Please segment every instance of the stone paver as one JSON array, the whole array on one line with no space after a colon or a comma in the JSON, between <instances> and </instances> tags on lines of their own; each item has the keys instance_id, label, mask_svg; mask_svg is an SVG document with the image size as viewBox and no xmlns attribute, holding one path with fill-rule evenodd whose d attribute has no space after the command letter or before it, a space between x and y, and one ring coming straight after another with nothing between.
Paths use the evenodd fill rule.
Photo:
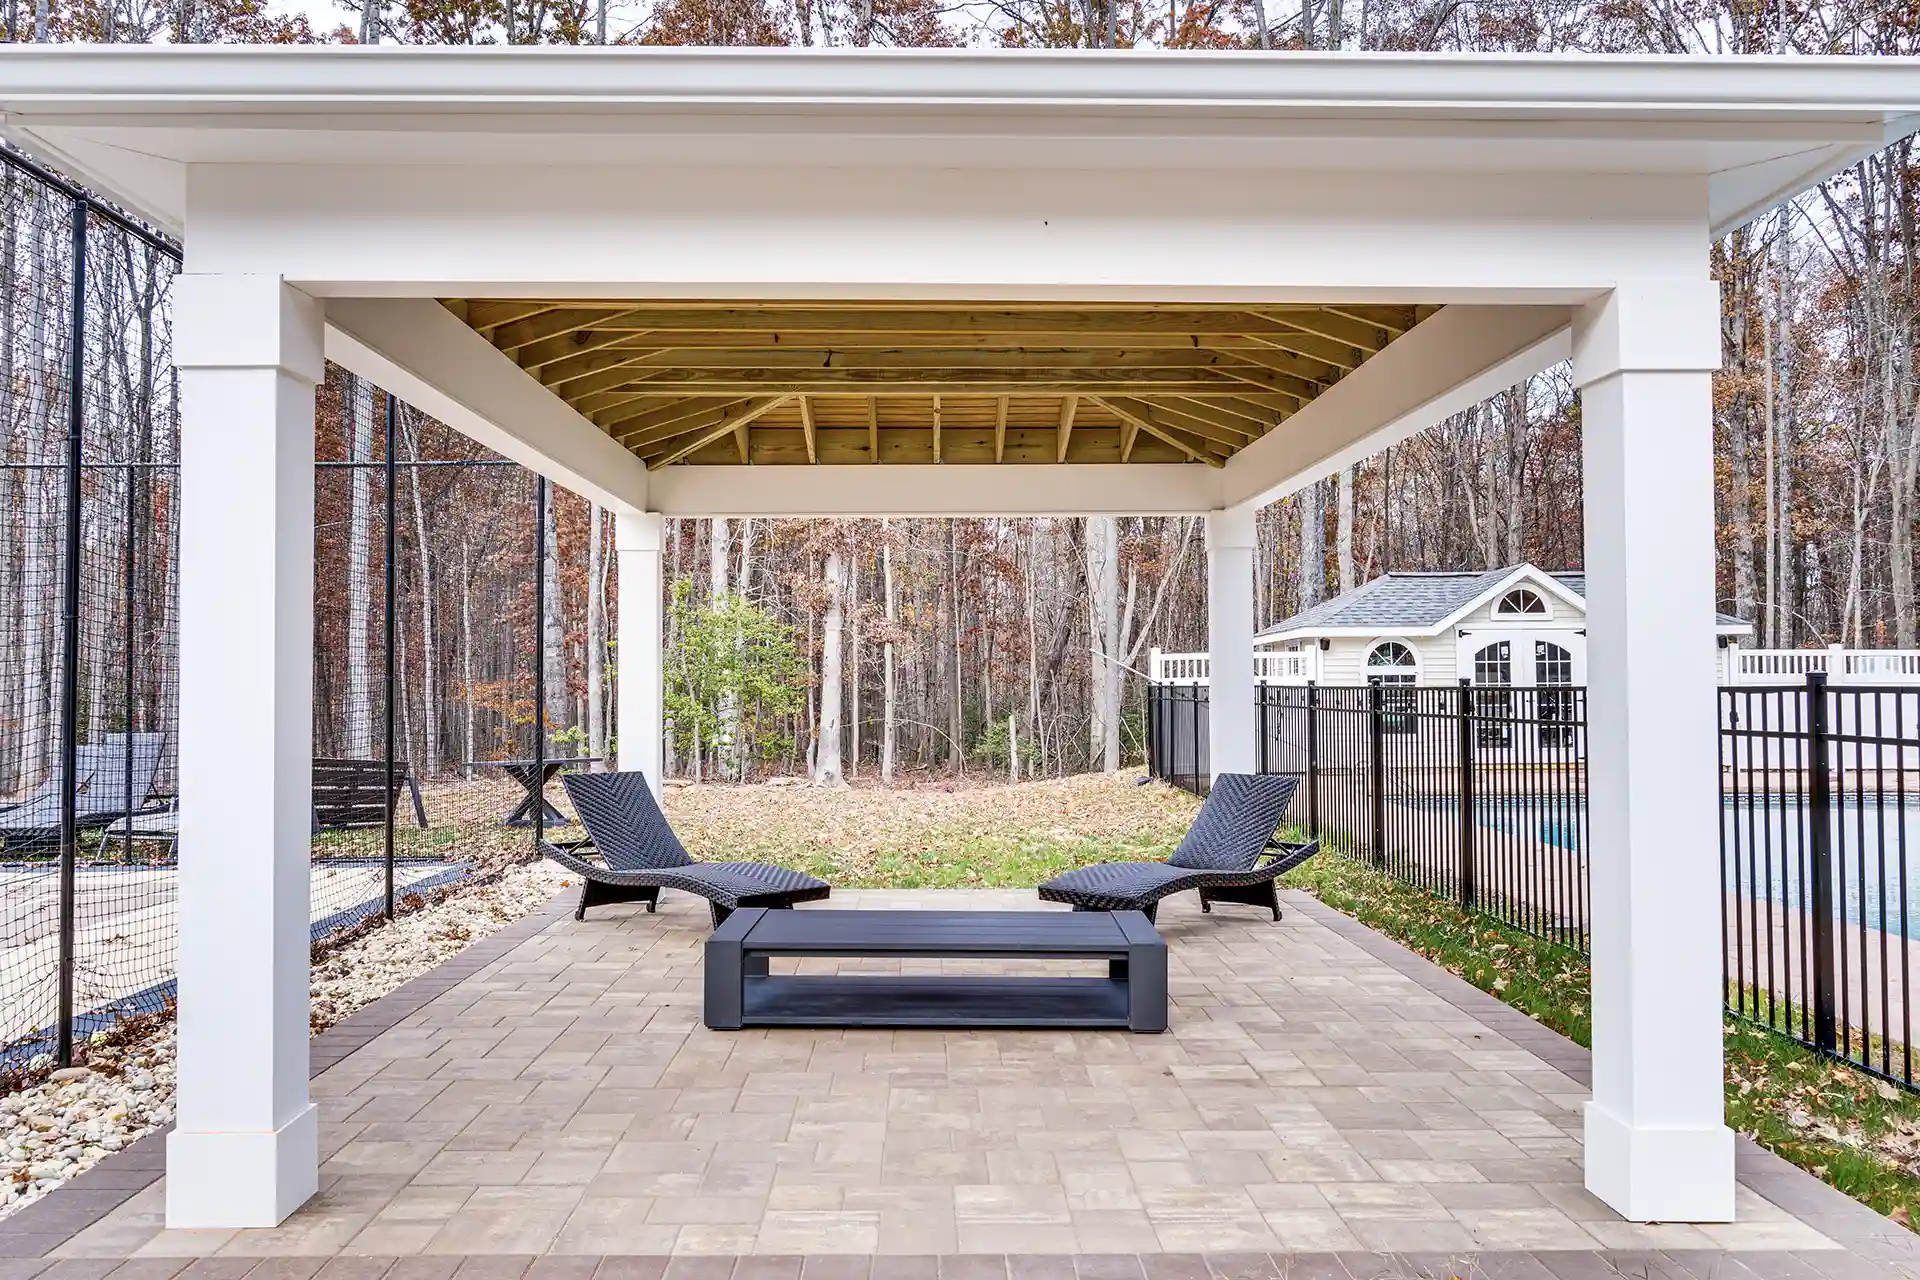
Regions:
<instances>
[{"instance_id":1,"label":"stone paver","mask_svg":"<svg viewBox=\"0 0 1920 1280\"><path fill-rule=\"evenodd\" d=\"M1167 903L1160 923L1171 949L1172 1028L1165 1036L1067 1032L709 1031L699 1025L705 904L670 894L657 913L604 907L583 924L554 909L398 994L316 1059L324 1160L321 1195L273 1231L175 1232L162 1229L162 1185L127 1183L114 1206L47 1246L62 1262L131 1258L125 1280L170 1280L172 1261L200 1257L239 1273L269 1257L293 1280L299 1259L324 1260L337 1280L516 1280L530 1269L553 1280L1014 1280L1260 1280L1272 1276L1448 1273L1529 1276L1604 1274L1620 1260L1660 1259L1649 1275L1758 1274L1844 1276L1857 1264L1898 1276L1912 1260L1911 1236L1755 1148L1743 1148L1740 1221L1713 1227L1625 1224L1581 1188L1579 1109L1587 1094L1583 1051L1354 923L1294 895L1282 923L1230 906L1204 917L1190 899ZM1038 907L1030 893L836 893L834 906Z\"/></svg>"}]
</instances>

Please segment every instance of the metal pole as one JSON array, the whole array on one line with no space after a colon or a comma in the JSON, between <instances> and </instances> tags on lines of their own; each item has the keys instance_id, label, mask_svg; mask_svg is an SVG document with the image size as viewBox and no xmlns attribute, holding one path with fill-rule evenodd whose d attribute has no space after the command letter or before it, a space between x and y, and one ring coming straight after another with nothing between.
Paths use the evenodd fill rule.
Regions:
<instances>
[{"instance_id":1,"label":"metal pole","mask_svg":"<svg viewBox=\"0 0 1920 1280\"><path fill-rule=\"evenodd\" d=\"M385 422L385 559L384 598L385 692L384 718L385 788L383 846L385 916L390 920L394 917L395 903L395 703L398 695L396 653L398 644L396 557L396 461L395 440L397 409L395 397L387 391Z\"/></svg>"},{"instance_id":2,"label":"metal pole","mask_svg":"<svg viewBox=\"0 0 1920 1280\"><path fill-rule=\"evenodd\" d=\"M1377 866L1384 866L1386 858L1385 843L1383 691L1380 683L1376 681L1369 685L1370 754L1370 791L1372 862Z\"/></svg>"},{"instance_id":3,"label":"metal pole","mask_svg":"<svg viewBox=\"0 0 1920 1280\"><path fill-rule=\"evenodd\" d=\"M1829 732L1827 708L1827 672L1810 672L1807 676L1807 757L1809 812L1808 848L1811 865L1812 967L1814 1030L1814 1048L1823 1053L1834 1053L1836 1045L1834 910L1834 877L1831 841L1831 794L1829 774Z\"/></svg>"},{"instance_id":4,"label":"metal pole","mask_svg":"<svg viewBox=\"0 0 1920 1280\"><path fill-rule=\"evenodd\" d=\"M1470 679L1460 678L1457 726L1459 788L1459 863L1457 877L1457 894L1462 907L1472 909L1478 896L1475 872L1475 825L1473 779L1474 744L1472 722L1472 696Z\"/></svg>"},{"instance_id":5,"label":"metal pole","mask_svg":"<svg viewBox=\"0 0 1920 1280\"><path fill-rule=\"evenodd\" d=\"M534 640L534 697L535 703L533 773L535 847L544 842L544 816L546 805L544 789L546 721L545 624L545 562L547 550L547 526L548 482L545 476L537 476L535 496L535 592L536 598Z\"/></svg>"},{"instance_id":6,"label":"metal pole","mask_svg":"<svg viewBox=\"0 0 1920 1280\"><path fill-rule=\"evenodd\" d=\"M84 374L86 311L87 204L76 199L71 210L72 265L68 379L68 420L63 602L63 665L61 685L59 910L57 1063L62 1067L72 1066L77 853L79 657L82 525L80 508L84 434Z\"/></svg>"},{"instance_id":7,"label":"metal pole","mask_svg":"<svg viewBox=\"0 0 1920 1280\"><path fill-rule=\"evenodd\" d=\"M1306 783L1310 839L1318 840L1320 836L1318 787L1319 763L1317 710L1318 706L1318 690L1316 682L1308 681L1306 687Z\"/></svg>"}]
</instances>

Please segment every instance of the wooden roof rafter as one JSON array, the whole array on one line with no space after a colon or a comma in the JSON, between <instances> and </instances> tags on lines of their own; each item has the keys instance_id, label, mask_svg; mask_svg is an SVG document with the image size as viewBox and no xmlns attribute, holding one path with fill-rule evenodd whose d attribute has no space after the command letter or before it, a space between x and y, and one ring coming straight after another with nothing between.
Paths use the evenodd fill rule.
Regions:
<instances>
[{"instance_id":1,"label":"wooden roof rafter","mask_svg":"<svg viewBox=\"0 0 1920 1280\"><path fill-rule=\"evenodd\" d=\"M639 300L638 299L454 299L445 303L514 363L652 467L682 464L1191 462L1216 466L1278 426L1437 308L1378 304L1045 302Z\"/></svg>"}]
</instances>

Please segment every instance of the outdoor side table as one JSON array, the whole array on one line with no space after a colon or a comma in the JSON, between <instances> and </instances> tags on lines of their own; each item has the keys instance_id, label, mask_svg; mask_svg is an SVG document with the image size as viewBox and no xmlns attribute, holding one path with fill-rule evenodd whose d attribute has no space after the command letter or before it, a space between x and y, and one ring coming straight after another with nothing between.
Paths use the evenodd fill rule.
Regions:
<instances>
[{"instance_id":1,"label":"outdoor side table","mask_svg":"<svg viewBox=\"0 0 1920 1280\"><path fill-rule=\"evenodd\" d=\"M543 826L566 826L570 821L544 800L545 785L564 767L596 763L602 757L570 757L561 759L531 760L487 760L470 762L471 766L501 768L523 787L526 795L501 824L508 828L527 828L535 825L536 804L542 807Z\"/></svg>"},{"instance_id":2,"label":"outdoor side table","mask_svg":"<svg viewBox=\"0 0 1920 1280\"><path fill-rule=\"evenodd\" d=\"M708 938L705 954L705 1024L714 1030L766 1027L1126 1028L1139 1033L1164 1032L1168 1023L1166 943L1141 912L791 910L744 908L736 911ZM773 956L929 958L1086 958L1107 960L1107 977L1070 977L871 974L771 974L769 961Z\"/></svg>"}]
</instances>

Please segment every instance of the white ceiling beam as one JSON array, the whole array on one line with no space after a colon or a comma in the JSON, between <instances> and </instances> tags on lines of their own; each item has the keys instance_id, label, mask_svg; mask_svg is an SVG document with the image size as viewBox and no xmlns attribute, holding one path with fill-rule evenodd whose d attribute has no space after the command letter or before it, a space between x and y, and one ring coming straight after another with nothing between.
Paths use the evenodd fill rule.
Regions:
<instances>
[{"instance_id":1,"label":"white ceiling beam","mask_svg":"<svg viewBox=\"0 0 1920 1280\"><path fill-rule=\"evenodd\" d=\"M882 474L863 464L804 466L677 466L652 474L653 509L669 516L693 517L734 516L828 518L1125 515L1200 514L1219 507L1221 471L1191 464L1127 464L1005 465L949 463L945 465L890 465Z\"/></svg>"},{"instance_id":2,"label":"white ceiling beam","mask_svg":"<svg viewBox=\"0 0 1920 1280\"><path fill-rule=\"evenodd\" d=\"M1562 307L1453 305L1440 310L1230 459L1223 470L1225 506L1259 508L1402 440L1570 356L1570 312Z\"/></svg>"},{"instance_id":3,"label":"white ceiling beam","mask_svg":"<svg viewBox=\"0 0 1920 1280\"><path fill-rule=\"evenodd\" d=\"M435 301L424 299L334 299L326 302L326 356L492 450L536 471L570 491L616 510L646 511L650 480L644 464Z\"/></svg>"}]
</instances>

